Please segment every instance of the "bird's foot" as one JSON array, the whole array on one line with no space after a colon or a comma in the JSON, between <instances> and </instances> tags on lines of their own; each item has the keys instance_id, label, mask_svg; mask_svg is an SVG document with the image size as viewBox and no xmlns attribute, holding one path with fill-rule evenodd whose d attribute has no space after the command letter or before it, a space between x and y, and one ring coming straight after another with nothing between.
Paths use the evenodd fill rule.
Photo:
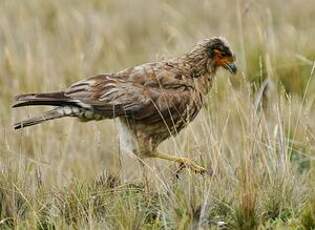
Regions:
<instances>
[{"instance_id":1,"label":"bird's foot","mask_svg":"<svg viewBox=\"0 0 315 230\"><path fill-rule=\"evenodd\" d=\"M211 176L212 174L212 169L208 170L205 168L201 166L200 166L190 159L189 158L174 156L157 152L153 155L150 156L153 157L161 159L166 160L167 160L179 163L180 166L179 167L176 171L176 177L178 177L178 173L183 170L181 169L187 168L191 170L195 173L203 174L207 174L206 173Z\"/></svg>"},{"instance_id":2,"label":"bird's foot","mask_svg":"<svg viewBox=\"0 0 315 230\"><path fill-rule=\"evenodd\" d=\"M177 174L185 168L187 168L191 170L195 173L201 174L205 174L205 173L209 172L207 169L201 166L200 166L191 160L189 159L183 159L179 166L178 170L176 171L176 175Z\"/></svg>"}]
</instances>

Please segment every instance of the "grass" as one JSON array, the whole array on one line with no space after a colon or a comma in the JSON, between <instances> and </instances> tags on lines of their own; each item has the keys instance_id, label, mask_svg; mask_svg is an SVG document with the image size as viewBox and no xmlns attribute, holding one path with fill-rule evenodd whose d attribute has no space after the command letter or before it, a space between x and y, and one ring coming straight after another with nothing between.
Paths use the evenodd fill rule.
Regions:
<instances>
[{"instance_id":1,"label":"grass","mask_svg":"<svg viewBox=\"0 0 315 230\"><path fill-rule=\"evenodd\" d=\"M315 51L314 34L315 6L312 0L288 1L178 1L147 1L143 0L125 1L30 0L26 1L4 0L0 2L0 170L0 228L9 229L231 229L315 229L315 135L314 104L315 94L314 69ZM231 77L223 71L219 73L209 96L209 103L192 124L176 138L171 138L160 147L165 152L188 156L206 166L211 166L215 176L210 177L191 174L187 171L181 173L179 179L174 175L175 165L157 160L148 160L144 178L142 169L133 157L120 155L116 138L116 127L113 121L80 123L70 119L59 120L20 131L12 131L12 122L43 110L35 108L12 111L10 107L15 94L26 92L49 91L61 89L78 80L102 72L113 72L129 66L181 54L189 49L197 40L221 34L229 40L236 53L240 71L237 76ZM271 81L262 98L262 106L255 107L255 99L265 78Z\"/></svg>"}]
</instances>

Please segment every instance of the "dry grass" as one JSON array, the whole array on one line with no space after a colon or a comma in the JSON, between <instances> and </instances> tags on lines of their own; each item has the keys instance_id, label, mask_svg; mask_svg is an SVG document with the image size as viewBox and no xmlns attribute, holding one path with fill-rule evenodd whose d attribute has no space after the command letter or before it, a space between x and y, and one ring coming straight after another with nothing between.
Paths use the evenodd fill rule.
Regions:
<instances>
[{"instance_id":1,"label":"dry grass","mask_svg":"<svg viewBox=\"0 0 315 230\"><path fill-rule=\"evenodd\" d=\"M0 137L0 228L38 229L162 229L315 229L315 133L314 107L315 9L314 0L218 1L166 1L126 1L30 0L26 1L2 0L0 4ZM117 71L125 67L180 54L198 40L214 35L224 35L230 42L236 53L241 71L236 77L231 78L224 72L220 73L209 96L209 103L198 119L177 137L169 140L161 148L170 153L188 155L195 160L213 168L214 176L210 178L183 172L178 180L173 174L175 165L150 159L145 173L149 183L145 183L137 161L127 156L120 156L115 137L116 130L114 121L82 124L70 119L59 120L18 132L12 130L11 122L40 110L34 109L16 111L13 115L10 106L14 95L22 92L49 91L63 88L72 82L97 73ZM255 97L264 78L273 82L262 95L262 106L255 104Z\"/></svg>"}]
</instances>

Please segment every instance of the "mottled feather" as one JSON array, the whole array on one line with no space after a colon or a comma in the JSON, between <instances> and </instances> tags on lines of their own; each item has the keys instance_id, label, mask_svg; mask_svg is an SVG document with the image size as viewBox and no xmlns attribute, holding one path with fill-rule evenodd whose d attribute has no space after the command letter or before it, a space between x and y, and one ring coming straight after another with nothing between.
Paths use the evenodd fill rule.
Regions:
<instances>
[{"instance_id":1,"label":"mottled feather","mask_svg":"<svg viewBox=\"0 0 315 230\"><path fill-rule=\"evenodd\" d=\"M47 105L58 106L53 112L48 112L47 119L43 118L35 118L15 124L15 128L21 128L26 126L40 123L44 121L67 116L77 117L83 121L106 119L119 117L128 133L133 136L142 152L152 152L160 143L171 135L175 135L194 119L204 104L205 98L212 85L213 78L217 68L221 66L231 71L235 71L234 58L225 40L216 38L205 40L199 43L189 52L177 58L173 58L166 61L148 63L128 68L116 73L105 73L75 83L65 90L60 92L36 94L26 94L16 97L16 102L13 107L33 105ZM140 151L132 148L133 153Z\"/></svg>"}]
</instances>

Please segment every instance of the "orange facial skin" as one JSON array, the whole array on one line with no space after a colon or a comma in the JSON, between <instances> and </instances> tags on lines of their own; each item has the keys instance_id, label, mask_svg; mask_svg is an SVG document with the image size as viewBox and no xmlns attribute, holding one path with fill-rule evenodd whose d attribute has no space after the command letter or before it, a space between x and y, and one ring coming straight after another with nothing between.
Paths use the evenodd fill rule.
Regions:
<instances>
[{"instance_id":1,"label":"orange facial skin","mask_svg":"<svg viewBox=\"0 0 315 230\"><path fill-rule=\"evenodd\" d=\"M225 56L224 58L219 50L214 50L215 54L215 58L214 56L215 61L215 65L218 66L226 66L224 65L232 63L234 62L234 58L231 56Z\"/></svg>"}]
</instances>

